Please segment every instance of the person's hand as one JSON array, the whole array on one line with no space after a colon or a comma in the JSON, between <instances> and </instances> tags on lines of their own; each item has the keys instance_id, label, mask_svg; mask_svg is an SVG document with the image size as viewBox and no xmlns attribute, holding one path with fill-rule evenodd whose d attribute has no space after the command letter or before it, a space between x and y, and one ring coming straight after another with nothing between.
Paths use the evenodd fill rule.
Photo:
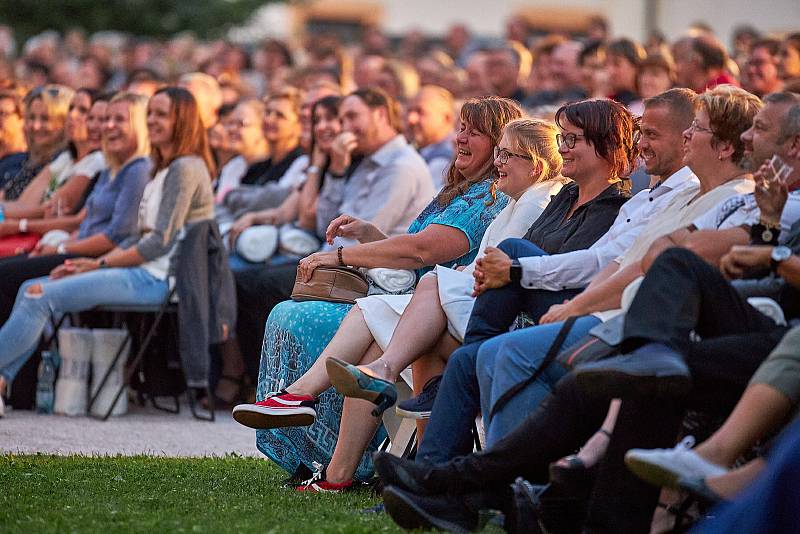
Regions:
<instances>
[{"instance_id":1,"label":"person's hand","mask_svg":"<svg viewBox=\"0 0 800 534\"><path fill-rule=\"evenodd\" d=\"M308 256L299 262L297 270L297 279L307 283L310 280L315 269L321 266L334 266L339 265L338 259L338 255L336 251L327 251L325 252L317 252Z\"/></svg>"},{"instance_id":2,"label":"person's hand","mask_svg":"<svg viewBox=\"0 0 800 534\"><path fill-rule=\"evenodd\" d=\"M325 237L328 244L332 244L335 237L342 237L348 239L354 239L360 242L372 241L376 233L380 233L378 229L370 222L348 215L340 215L331 222L327 228Z\"/></svg>"},{"instance_id":3,"label":"person's hand","mask_svg":"<svg viewBox=\"0 0 800 534\"><path fill-rule=\"evenodd\" d=\"M255 217L253 213L246 213L235 221L228 233L229 246L231 250L235 249L236 241L241 233L246 229L254 225Z\"/></svg>"},{"instance_id":4,"label":"person's hand","mask_svg":"<svg viewBox=\"0 0 800 534\"><path fill-rule=\"evenodd\" d=\"M317 167L318 169L322 169L326 162L328 157L328 155L321 147L319 143L316 143L312 152L311 157L311 165Z\"/></svg>"},{"instance_id":5,"label":"person's hand","mask_svg":"<svg viewBox=\"0 0 800 534\"><path fill-rule=\"evenodd\" d=\"M50 279L58 279L73 275L91 271L99 269L100 265L99 260L94 258L75 258L75 259L66 259L63 264L53 269L50 274Z\"/></svg>"},{"instance_id":6,"label":"person's hand","mask_svg":"<svg viewBox=\"0 0 800 534\"><path fill-rule=\"evenodd\" d=\"M754 196L760 211L760 219L764 222L776 226L780 224L781 216L788 197L789 186L788 181L782 178L777 178L771 164L768 160L762 164L754 174L755 186Z\"/></svg>"},{"instance_id":7,"label":"person's hand","mask_svg":"<svg viewBox=\"0 0 800 534\"><path fill-rule=\"evenodd\" d=\"M40 241L35 247L29 254L30 257L33 257L57 254L57 247L52 247L54 246L44 244Z\"/></svg>"},{"instance_id":8,"label":"person's hand","mask_svg":"<svg viewBox=\"0 0 800 534\"><path fill-rule=\"evenodd\" d=\"M334 140L331 147L329 170L337 174L342 174L346 171L350 164L352 159L352 153L358 144L356 136L350 132L341 132Z\"/></svg>"},{"instance_id":9,"label":"person's hand","mask_svg":"<svg viewBox=\"0 0 800 534\"><path fill-rule=\"evenodd\" d=\"M772 246L762 245L756 246L734 246L720 261L720 269L724 276L729 279L739 279L744 277L750 272L765 269L770 267L771 260Z\"/></svg>"},{"instance_id":10,"label":"person's hand","mask_svg":"<svg viewBox=\"0 0 800 534\"><path fill-rule=\"evenodd\" d=\"M476 261L476 265L473 275L475 281L473 289L473 296L476 297L489 289L498 288L505 286L510 282L510 269L512 262L511 258L501 250L494 247L486 247L484 256Z\"/></svg>"},{"instance_id":11,"label":"person's hand","mask_svg":"<svg viewBox=\"0 0 800 534\"><path fill-rule=\"evenodd\" d=\"M570 317L584 315L571 300L566 300L561 304L556 304L551 306L546 314L541 317L538 324L545 324L564 321Z\"/></svg>"}]
</instances>

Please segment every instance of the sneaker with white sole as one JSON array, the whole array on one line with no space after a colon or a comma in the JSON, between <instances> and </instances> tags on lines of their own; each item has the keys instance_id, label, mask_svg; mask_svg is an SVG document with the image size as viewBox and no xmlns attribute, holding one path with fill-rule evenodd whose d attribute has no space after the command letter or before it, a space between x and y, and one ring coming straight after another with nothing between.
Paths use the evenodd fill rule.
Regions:
<instances>
[{"instance_id":1,"label":"sneaker with white sole","mask_svg":"<svg viewBox=\"0 0 800 534\"><path fill-rule=\"evenodd\" d=\"M324 466L316 462L312 462L315 470L311 478L296 486L295 490L299 492L318 493L341 493L350 490L354 488L354 484L352 479L341 483L332 483L327 481L326 476L326 470Z\"/></svg>"},{"instance_id":2,"label":"sneaker with white sole","mask_svg":"<svg viewBox=\"0 0 800 534\"><path fill-rule=\"evenodd\" d=\"M251 428L260 429L266 429L286 427L307 426L313 424L316 418L316 412L315 407L318 402L317 398L305 395L293 395L284 390L269 394L265 400L251 404L240 404L233 408L232 415L237 422Z\"/></svg>"},{"instance_id":3,"label":"sneaker with white sole","mask_svg":"<svg viewBox=\"0 0 800 534\"><path fill-rule=\"evenodd\" d=\"M729 470L704 459L691 449L694 445L695 441L692 436L688 436L672 449L630 449L625 456L625 463L632 472L644 480L656 486L664 486L677 489L679 480L690 478L694 479L698 478L703 479L724 474Z\"/></svg>"}]
</instances>

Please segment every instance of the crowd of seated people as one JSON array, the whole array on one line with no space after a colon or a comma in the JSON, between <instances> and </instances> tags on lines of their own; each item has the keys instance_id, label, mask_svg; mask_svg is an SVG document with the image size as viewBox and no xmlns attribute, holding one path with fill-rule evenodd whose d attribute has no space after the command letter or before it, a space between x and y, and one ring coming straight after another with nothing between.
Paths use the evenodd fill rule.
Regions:
<instances>
[{"instance_id":1,"label":"crowd of seated people","mask_svg":"<svg viewBox=\"0 0 800 534\"><path fill-rule=\"evenodd\" d=\"M591 38L535 37L528 28L510 25L507 41L482 41L455 27L439 46L414 46L410 39L392 53L379 31L351 50L329 36L315 36L299 51L272 39L251 51L230 43L131 42L118 49L100 39L85 47L82 64L98 76L76 76L47 39L27 47L0 84L0 410L18 374L34 355L52 317L109 305L158 305L169 295L179 244L196 222L217 228L236 287L236 320L212 351L215 364L206 405L231 410L235 420L256 430L256 447L289 475L287 485L305 493L350 491L377 479L388 515L405 529L477 530L486 510L496 510L510 532L659 532L699 519L699 530L797 528L785 511L797 498L782 492L796 469L798 429L790 424L800 399L800 298L800 36L759 37L731 57L717 38L699 26L672 44L608 38L599 20ZM353 303L291 299L295 283L310 282L321 268L345 266L366 272L370 292ZM413 419L416 441L411 458L377 450L390 435L385 416ZM137 58L115 65L114 52ZM400 401L404 381L413 396Z\"/></svg>"}]
</instances>

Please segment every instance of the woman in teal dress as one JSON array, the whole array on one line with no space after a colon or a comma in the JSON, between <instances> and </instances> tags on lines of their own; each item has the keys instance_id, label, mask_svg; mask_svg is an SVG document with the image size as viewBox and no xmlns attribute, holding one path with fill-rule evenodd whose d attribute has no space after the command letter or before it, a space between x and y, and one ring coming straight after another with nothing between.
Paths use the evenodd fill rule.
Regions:
<instances>
[{"instance_id":1,"label":"woman in teal dress","mask_svg":"<svg viewBox=\"0 0 800 534\"><path fill-rule=\"evenodd\" d=\"M323 351L335 353L337 331L346 332L349 315L360 313L354 306L320 301L286 301L273 308L267 321L261 359L256 403L237 406L232 413L238 422L257 429L257 448L300 481L310 476L312 466L329 466L328 476L335 472L330 482L320 473L310 482L297 487L314 491L336 491L351 486L353 479L367 481L373 474L371 454L386 435L380 427L367 447L338 447L334 456L344 399L331 389L323 361L316 362ZM495 171L492 153L506 123L522 115L516 102L496 97L469 100L462 108L460 129L456 137L457 154L448 172L446 185L410 226L407 234L389 238L373 225L346 215L340 216L330 224L326 237L330 243L337 236L359 240L359 245L313 254L301 262L297 277L308 278L317 266L339 264L340 256L346 265L416 270L417 279L437 264L451 267L470 264L487 227L508 202L507 196L494 191ZM367 417L374 406L364 400L363 404Z\"/></svg>"}]
</instances>

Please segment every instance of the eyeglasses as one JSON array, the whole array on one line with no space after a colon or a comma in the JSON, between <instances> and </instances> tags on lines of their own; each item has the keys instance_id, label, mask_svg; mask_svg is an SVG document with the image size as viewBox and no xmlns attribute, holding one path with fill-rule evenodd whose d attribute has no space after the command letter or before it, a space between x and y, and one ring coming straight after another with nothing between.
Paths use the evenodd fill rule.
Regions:
<instances>
[{"instance_id":1,"label":"eyeglasses","mask_svg":"<svg viewBox=\"0 0 800 534\"><path fill-rule=\"evenodd\" d=\"M557 146L561 147L562 143L566 145L569 149L574 149L577 139L581 138L585 138L585 135L572 133L571 132L564 134L557 134L556 137Z\"/></svg>"},{"instance_id":2,"label":"eyeglasses","mask_svg":"<svg viewBox=\"0 0 800 534\"><path fill-rule=\"evenodd\" d=\"M709 133L714 134L714 131L712 129L699 126L697 119L693 120L688 130L693 133L698 131L701 132L705 132Z\"/></svg>"},{"instance_id":3,"label":"eyeglasses","mask_svg":"<svg viewBox=\"0 0 800 534\"><path fill-rule=\"evenodd\" d=\"M528 155L519 154L511 152L504 148L494 147L494 159L499 161L500 163L504 165L508 163L509 157L514 157L531 161L534 159Z\"/></svg>"}]
</instances>

